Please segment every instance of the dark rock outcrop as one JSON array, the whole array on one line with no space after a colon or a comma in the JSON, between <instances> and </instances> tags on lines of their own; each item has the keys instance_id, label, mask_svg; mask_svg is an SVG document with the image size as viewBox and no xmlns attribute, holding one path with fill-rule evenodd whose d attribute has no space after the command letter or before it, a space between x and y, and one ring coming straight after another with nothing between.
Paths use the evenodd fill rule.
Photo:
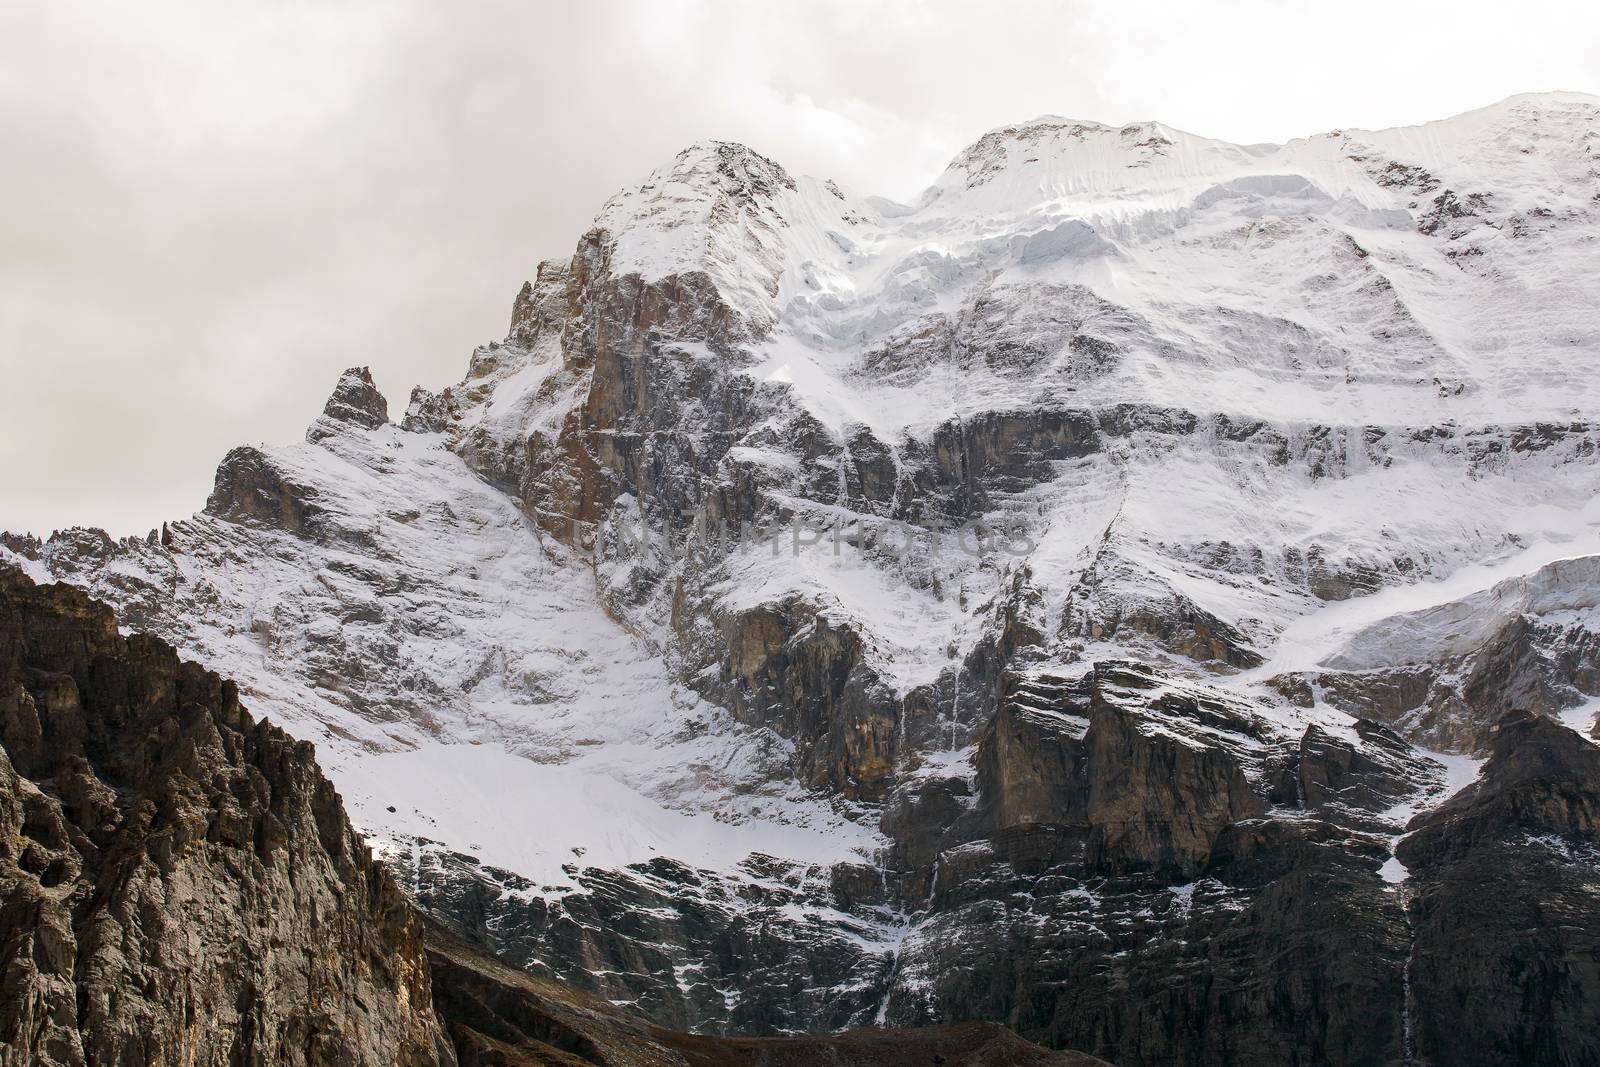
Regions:
<instances>
[{"instance_id":1,"label":"dark rock outcrop","mask_svg":"<svg viewBox=\"0 0 1600 1067\"><path fill-rule=\"evenodd\" d=\"M799 744L800 772L814 784L834 786L847 796L880 795L893 766L893 737L897 720L888 690L863 660L860 637L849 627L836 624L800 603L760 609L722 620L722 641L728 649L724 684L714 690L734 713L749 722L770 727Z\"/></svg>"},{"instance_id":2,"label":"dark rock outcrop","mask_svg":"<svg viewBox=\"0 0 1600 1067\"><path fill-rule=\"evenodd\" d=\"M617 1067L806 1067L823 1064L845 1067L1105 1067L1102 1061L1080 1053L1046 1050L993 1023L970 1023L913 1030L861 1030L833 1036L788 1038L719 1038L671 1032L624 1014L607 1001L505 966L440 931L432 931L427 942L440 1004L463 1067L516 1067L539 1064Z\"/></svg>"},{"instance_id":3,"label":"dark rock outcrop","mask_svg":"<svg viewBox=\"0 0 1600 1067\"><path fill-rule=\"evenodd\" d=\"M339 432L344 427L371 429L386 425L389 421L387 400L377 389L368 367L354 367L344 372L319 417L307 430L307 440L315 443Z\"/></svg>"},{"instance_id":4,"label":"dark rock outcrop","mask_svg":"<svg viewBox=\"0 0 1600 1067\"><path fill-rule=\"evenodd\" d=\"M1373 828L1373 819L1417 793L1420 782L1443 782L1427 768L1418 768L1416 751L1380 724L1358 719L1355 739L1340 738L1315 725L1308 727L1284 772L1290 777L1272 797L1274 801L1315 811L1323 818Z\"/></svg>"},{"instance_id":5,"label":"dark rock outcrop","mask_svg":"<svg viewBox=\"0 0 1600 1067\"><path fill-rule=\"evenodd\" d=\"M436 433L443 432L448 428L450 411L449 389L442 396L419 386L413 388L407 409L402 419L401 428L409 432L421 432Z\"/></svg>"},{"instance_id":6,"label":"dark rock outcrop","mask_svg":"<svg viewBox=\"0 0 1600 1067\"><path fill-rule=\"evenodd\" d=\"M1100 664L1079 684L1052 687L1038 679L1014 681L1010 697L979 744L979 779L995 830L1036 823L1075 829L1085 837L1087 870L1106 875L1148 870L1178 877L1198 872L1218 835L1230 823L1264 814L1264 806L1245 778L1240 757L1229 742L1232 732L1244 743L1253 743L1256 726L1245 716L1219 702L1195 694L1161 693L1143 701L1138 694L1161 684L1158 677L1132 664Z\"/></svg>"},{"instance_id":7,"label":"dark rock outcrop","mask_svg":"<svg viewBox=\"0 0 1600 1067\"><path fill-rule=\"evenodd\" d=\"M1600 865L1600 748L1545 718L1520 714L1504 720L1495 733L1495 751L1479 782L1416 823L1399 845L1400 881L1385 864L1395 811L1444 789L1444 769L1375 722L1358 722L1349 737L1310 727L1299 738L1263 736L1224 702L1185 692L1131 664L1106 664L1071 682L1037 675L1013 679L977 755L978 805L930 845L924 832L906 833L902 864L935 855L925 907L898 954L885 1016L897 1026L970 1016L1005 1020L1032 1041L1089 1051L1120 1063L1204 1064L1585 1063L1594 1059L1592 1018L1599 996L1592 884Z\"/></svg>"},{"instance_id":8,"label":"dark rock outcrop","mask_svg":"<svg viewBox=\"0 0 1600 1067\"><path fill-rule=\"evenodd\" d=\"M660 1025L702 1033L751 1034L830 1031L872 1025L882 996L883 957L871 950L872 915L888 907L887 888L879 872L870 868L796 868L752 857L754 879L731 879L663 859L619 870L575 869L576 890L546 897L525 880L461 856L421 853L416 864L399 872L421 909L482 950L531 974L577 987L632 1009ZM843 928L823 922L819 916L846 916L852 909L862 916Z\"/></svg>"},{"instance_id":9,"label":"dark rock outcrop","mask_svg":"<svg viewBox=\"0 0 1600 1067\"><path fill-rule=\"evenodd\" d=\"M243 711L232 684L188 662L157 638L120 636L111 611L68 586L38 587L15 570L0 570L0 1023L0 1062L32 1064L361 1064L414 1067L451 1063L455 1057L434 1015L420 927L406 900L354 832L331 785L319 773L309 747Z\"/></svg>"},{"instance_id":10,"label":"dark rock outcrop","mask_svg":"<svg viewBox=\"0 0 1600 1067\"><path fill-rule=\"evenodd\" d=\"M298 483L276 466L265 452L252 446L242 446L233 449L225 456L216 473L213 490L205 508L210 514L235 521L263 524L299 536L314 536L315 520L322 510L316 502L316 489Z\"/></svg>"},{"instance_id":11,"label":"dark rock outcrop","mask_svg":"<svg viewBox=\"0 0 1600 1067\"><path fill-rule=\"evenodd\" d=\"M1492 738L1493 751L1478 781L1418 822L1396 851L1415 885L1411 909L1414 931L1408 973L1413 998L1414 1052L1418 1062L1463 1065L1600 1063L1600 911L1596 907L1596 885L1600 883L1600 748L1560 725L1527 713L1515 713L1499 723Z\"/></svg>"}]
</instances>

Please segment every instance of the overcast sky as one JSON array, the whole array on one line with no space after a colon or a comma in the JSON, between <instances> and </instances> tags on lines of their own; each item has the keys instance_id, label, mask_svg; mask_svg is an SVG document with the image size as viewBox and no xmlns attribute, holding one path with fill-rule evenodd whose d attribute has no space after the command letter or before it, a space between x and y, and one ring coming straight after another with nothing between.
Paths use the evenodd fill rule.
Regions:
<instances>
[{"instance_id":1,"label":"overcast sky","mask_svg":"<svg viewBox=\"0 0 1600 1067\"><path fill-rule=\"evenodd\" d=\"M1382 127L1442 117L1525 90L1600 90L1600 18L1593 3L1102 3L631 2L529 3L350 2L0 2L0 528L49 530L77 523L136 533L202 507L216 462L232 444L298 440L344 367L367 363L396 410L417 382L437 388L460 378L473 345L504 335L512 296L540 259L567 255L603 200L699 138L741 140L795 171L833 177L857 191L910 199L966 144L989 128L1046 113L1117 123L1148 119L1239 142L1277 141L1345 126Z\"/></svg>"}]
</instances>

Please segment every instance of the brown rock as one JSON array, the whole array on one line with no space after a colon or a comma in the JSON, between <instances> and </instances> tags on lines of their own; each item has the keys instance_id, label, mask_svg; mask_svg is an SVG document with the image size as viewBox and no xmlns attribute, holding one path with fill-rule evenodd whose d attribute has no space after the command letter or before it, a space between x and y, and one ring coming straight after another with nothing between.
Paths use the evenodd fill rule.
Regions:
<instances>
[{"instance_id":1,"label":"brown rock","mask_svg":"<svg viewBox=\"0 0 1600 1067\"><path fill-rule=\"evenodd\" d=\"M10 707L0 725L0 1062L36 1065L283 1063L425 1067L455 1059L431 1008L431 988L416 921L396 886L372 860L313 762L311 748L254 719L239 706L235 688L149 637L120 637L111 612L68 586L36 587L17 571L0 570L0 688Z\"/></svg>"}]
</instances>

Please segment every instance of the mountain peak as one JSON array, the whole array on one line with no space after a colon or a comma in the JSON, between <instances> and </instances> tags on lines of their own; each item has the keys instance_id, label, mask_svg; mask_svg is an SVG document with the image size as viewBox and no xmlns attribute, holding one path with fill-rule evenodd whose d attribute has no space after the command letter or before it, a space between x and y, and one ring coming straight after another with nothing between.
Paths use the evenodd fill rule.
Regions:
<instances>
[{"instance_id":1,"label":"mountain peak","mask_svg":"<svg viewBox=\"0 0 1600 1067\"><path fill-rule=\"evenodd\" d=\"M307 430L307 441L318 442L349 427L372 429L388 423L388 406L385 398L378 390L367 366L348 368L341 376L322 413Z\"/></svg>"},{"instance_id":2,"label":"mountain peak","mask_svg":"<svg viewBox=\"0 0 1600 1067\"><path fill-rule=\"evenodd\" d=\"M744 144L737 142L709 139L695 142L680 151L675 158L675 167L685 165L697 169L705 165L711 166L719 177L726 179L765 182L789 188L794 188L794 180L781 165Z\"/></svg>"},{"instance_id":3,"label":"mountain peak","mask_svg":"<svg viewBox=\"0 0 1600 1067\"><path fill-rule=\"evenodd\" d=\"M1145 158L1171 147L1174 142L1192 136L1155 121L1144 121L1114 126L1091 120L1072 119L1054 115L1045 115L1022 123L999 127L988 132L959 153L948 167L946 172L959 171L965 175L968 189L984 184L1008 167L1040 162L1047 156L1061 154L1081 154L1091 145L1105 150L1125 152L1136 158Z\"/></svg>"},{"instance_id":4,"label":"mountain peak","mask_svg":"<svg viewBox=\"0 0 1600 1067\"><path fill-rule=\"evenodd\" d=\"M602 211L602 216L618 203L647 203L659 200L713 200L720 197L730 197L742 200L769 200L781 191L795 189L796 182L781 165L743 144L718 140L700 140L677 152L672 161L658 168L640 186L617 193Z\"/></svg>"},{"instance_id":5,"label":"mountain peak","mask_svg":"<svg viewBox=\"0 0 1600 1067\"><path fill-rule=\"evenodd\" d=\"M1260 151L1180 131L1157 121L1141 121L1114 126L1099 122L1048 115L991 130L961 151L919 201L919 211L933 207L938 215L1010 216L1017 219L1071 205L1073 211L1092 211L1096 202L1122 203L1133 193L1154 201L1181 188L1192 193L1196 180L1203 184L1246 168Z\"/></svg>"},{"instance_id":6,"label":"mountain peak","mask_svg":"<svg viewBox=\"0 0 1600 1067\"><path fill-rule=\"evenodd\" d=\"M594 224L612 242L611 269L618 274L637 274L648 280L693 273L710 275L727 304L753 323L770 323L776 316L775 300L786 260L783 236L795 197L811 196L840 203L837 192L818 194L822 187L809 181L804 189L781 165L742 144L722 141L699 141L678 153L671 163L659 168L642 184L617 194L603 207Z\"/></svg>"},{"instance_id":7,"label":"mountain peak","mask_svg":"<svg viewBox=\"0 0 1600 1067\"><path fill-rule=\"evenodd\" d=\"M1600 95L1585 92L1565 90L1552 90L1514 94L1491 106L1493 108L1507 108L1529 106L1545 108L1575 106L1594 108L1600 108Z\"/></svg>"}]
</instances>

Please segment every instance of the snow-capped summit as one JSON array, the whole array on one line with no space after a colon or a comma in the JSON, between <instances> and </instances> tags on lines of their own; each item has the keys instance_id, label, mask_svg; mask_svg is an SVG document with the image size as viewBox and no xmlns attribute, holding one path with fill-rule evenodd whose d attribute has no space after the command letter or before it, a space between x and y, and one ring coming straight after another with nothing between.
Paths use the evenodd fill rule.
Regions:
<instances>
[{"instance_id":1,"label":"snow-capped summit","mask_svg":"<svg viewBox=\"0 0 1600 1067\"><path fill-rule=\"evenodd\" d=\"M1539 93L1424 126L1386 131L1349 130L1276 145L1237 146L1146 121L1119 127L1048 117L992 131L967 148L909 210L885 211L878 200L849 198L830 182L796 177L743 146L703 142L606 205L595 224L611 243L610 270L650 281L689 275L705 276L754 337L771 338L766 372L790 380L818 417L835 426L855 421L885 428L921 421L933 397L895 397L900 414L851 402L853 361L837 353L896 347L899 332L924 333L980 291L1018 294L1021 284L1084 285L1140 317L1155 362L1123 361L1125 372L1096 376L1098 392L1165 404L1173 387L1212 406L1252 415L1289 409L1306 418L1389 421L1420 404L1442 417L1480 421L1514 409L1521 418L1569 417L1587 386L1586 351L1596 328L1581 286L1600 253L1583 235L1600 219L1594 178L1595 97ZM1219 302L1254 322L1211 337L1188 321L1189 310ZM961 391L987 405L1011 387L979 380Z\"/></svg>"},{"instance_id":2,"label":"snow-capped summit","mask_svg":"<svg viewBox=\"0 0 1600 1067\"><path fill-rule=\"evenodd\" d=\"M711 278L729 306L760 328L769 328L777 314L777 300L782 276L800 269L817 242L816 226L843 226L852 206L833 185L808 178L796 181L779 165L742 145L708 140L689 147L639 186L616 195L601 209L594 226L611 240L609 268L618 275L636 274L646 281L701 272Z\"/></svg>"},{"instance_id":3,"label":"snow-capped summit","mask_svg":"<svg viewBox=\"0 0 1600 1067\"><path fill-rule=\"evenodd\" d=\"M1181 206L1183 194L1206 182L1252 169L1256 156L1251 149L1192 135L1156 122L1140 122L1118 127L1046 116L1024 124L993 130L961 152L942 175L917 201L921 212L975 215L989 219L1006 214L1019 221L1037 213L1075 211L1114 214L1120 206L1135 203L1143 210L1164 206Z\"/></svg>"},{"instance_id":4,"label":"snow-capped summit","mask_svg":"<svg viewBox=\"0 0 1600 1067\"><path fill-rule=\"evenodd\" d=\"M796 183L781 166L740 144L707 140L688 147L635 188L618 193L600 210L595 225L641 247L651 236L697 235L728 223L741 212L759 213L772 212L781 194L794 191ZM672 247L661 249L662 256L681 251L692 255L701 249ZM640 266L647 262L641 254Z\"/></svg>"}]
</instances>

